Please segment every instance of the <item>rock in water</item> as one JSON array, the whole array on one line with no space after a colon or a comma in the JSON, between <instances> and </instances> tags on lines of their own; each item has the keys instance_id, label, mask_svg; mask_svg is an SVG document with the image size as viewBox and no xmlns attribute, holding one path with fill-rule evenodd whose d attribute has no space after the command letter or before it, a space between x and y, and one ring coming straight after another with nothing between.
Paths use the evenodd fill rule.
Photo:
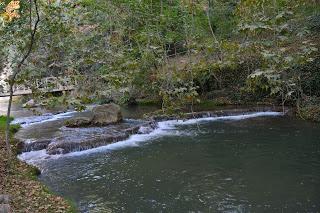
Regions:
<instances>
[{"instance_id":1,"label":"rock in water","mask_svg":"<svg viewBox=\"0 0 320 213\"><path fill-rule=\"evenodd\" d=\"M0 203L5 204L11 203L10 202L10 196L9 195L1 194L0 195Z\"/></svg>"},{"instance_id":2,"label":"rock in water","mask_svg":"<svg viewBox=\"0 0 320 213\"><path fill-rule=\"evenodd\" d=\"M49 144L51 143L51 139L38 139L40 140L30 141L21 141L17 143L17 151L18 153L34 151L45 149L46 149Z\"/></svg>"},{"instance_id":3,"label":"rock in water","mask_svg":"<svg viewBox=\"0 0 320 213\"><path fill-rule=\"evenodd\" d=\"M121 121L122 119L121 109L120 106L113 103L109 104L108 104L97 106L92 110L93 114L93 118L91 122L91 124L100 126L117 123Z\"/></svg>"},{"instance_id":4,"label":"rock in water","mask_svg":"<svg viewBox=\"0 0 320 213\"><path fill-rule=\"evenodd\" d=\"M30 99L30 100L21 106L24 108L32 108L37 107L37 105L34 99Z\"/></svg>"},{"instance_id":5,"label":"rock in water","mask_svg":"<svg viewBox=\"0 0 320 213\"><path fill-rule=\"evenodd\" d=\"M92 117L75 117L77 118L72 118L66 121L65 124L67 127L71 127L73 128L78 127L82 127L89 126L90 125L92 121Z\"/></svg>"},{"instance_id":6,"label":"rock in water","mask_svg":"<svg viewBox=\"0 0 320 213\"><path fill-rule=\"evenodd\" d=\"M93 127L78 129L66 129L66 133L54 138L51 143L47 146L46 151L48 155L65 154L71 152L80 151L94 148L125 140L129 138L132 134L144 134L148 133L153 130L157 125L153 122L143 122L139 121L134 123L122 122L115 125L109 125L97 128L96 127L92 128ZM140 132L142 126L144 128L143 132Z\"/></svg>"}]
</instances>

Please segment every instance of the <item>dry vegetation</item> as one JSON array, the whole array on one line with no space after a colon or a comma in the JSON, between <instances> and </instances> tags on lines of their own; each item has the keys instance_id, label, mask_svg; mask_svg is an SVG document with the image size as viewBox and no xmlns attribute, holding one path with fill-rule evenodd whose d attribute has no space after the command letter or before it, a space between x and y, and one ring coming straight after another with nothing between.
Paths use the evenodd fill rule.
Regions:
<instances>
[{"instance_id":1,"label":"dry vegetation","mask_svg":"<svg viewBox=\"0 0 320 213\"><path fill-rule=\"evenodd\" d=\"M4 144L4 132L0 129L0 188L1 194L9 194L11 201L10 205L13 212L19 212L34 213L38 212L45 213L50 212L54 213L71 212L75 212L74 207L70 205L67 201L60 197L52 194L45 186L40 183L37 179L38 170L35 168L20 161L15 157L10 161L8 160Z\"/></svg>"}]
</instances>

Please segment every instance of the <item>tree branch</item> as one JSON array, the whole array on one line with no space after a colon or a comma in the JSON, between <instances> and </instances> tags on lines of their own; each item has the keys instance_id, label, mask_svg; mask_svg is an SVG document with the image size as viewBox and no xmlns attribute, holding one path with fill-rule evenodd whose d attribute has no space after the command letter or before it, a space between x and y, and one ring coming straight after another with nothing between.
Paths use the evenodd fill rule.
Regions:
<instances>
[{"instance_id":1,"label":"tree branch","mask_svg":"<svg viewBox=\"0 0 320 213\"><path fill-rule=\"evenodd\" d=\"M9 89L10 95L8 105L7 113L6 130L6 146L8 153L9 157L11 156L10 137L10 120L11 110L13 95L14 92L13 89L15 83L16 77L21 71L21 68L24 63L31 53L35 40L35 35L37 31L38 24L40 21L40 17L37 2L37 0L33 0L35 7L36 14L37 18L33 28L32 30L32 22L31 24L32 16L32 0L30 0L30 11L29 15L30 21L30 32L31 30L30 39L30 43L28 49L26 53L18 64L16 69L11 77L10 76L9 83Z\"/></svg>"},{"instance_id":2,"label":"tree branch","mask_svg":"<svg viewBox=\"0 0 320 213\"><path fill-rule=\"evenodd\" d=\"M21 60L18 64L17 68L13 75L12 74L11 80L13 80L14 81L17 75L20 73L22 65L23 65L25 61L29 56L31 53L35 40L35 33L36 35L38 25L40 21L40 17L37 2L37 0L34 0L35 9L37 18L35 23L33 29L31 28L32 26L30 25L31 34L30 37L30 44L28 50ZM30 1L30 20L32 20L32 16L31 12L32 4L31 0Z\"/></svg>"}]
</instances>

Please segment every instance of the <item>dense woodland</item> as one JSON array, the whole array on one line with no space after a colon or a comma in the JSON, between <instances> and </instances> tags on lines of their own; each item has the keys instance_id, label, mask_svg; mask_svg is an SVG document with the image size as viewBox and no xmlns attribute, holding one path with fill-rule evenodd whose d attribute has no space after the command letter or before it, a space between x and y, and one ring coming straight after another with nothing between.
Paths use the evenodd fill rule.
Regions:
<instances>
[{"instance_id":1,"label":"dense woodland","mask_svg":"<svg viewBox=\"0 0 320 213\"><path fill-rule=\"evenodd\" d=\"M19 15L10 17L6 12L6 6L10 1L2 2L0 10L5 12L1 15L2 26L0 32L1 45L0 66L3 76L8 77L13 72L30 46L30 34L37 19L36 8L40 16L31 53L23 63L14 84L33 85L34 95L48 106L64 104L74 106L80 110L82 105L91 102L104 102L113 101L124 104L131 103L141 99L153 101L159 99L164 109L176 109L182 106L212 100L217 104L244 104L261 102L297 106L299 115L320 120L320 63L319 59L320 3L316 0L141 0L77 0L67 1L53 0L44 1L37 1L30 7L28 1L21 1L18 9L14 10ZM76 79L78 84L75 92L58 97L51 97L41 93L34 84L35 80L47 76L69 76Z\"/></svg>"},{"instance_id":2,"label":"dense woodland","mask_svg":"<svg viewBox=\"0 0 320 213\"><path fill-rule=\"evenodd\" d=\"M0 116L0 212L2 207L1 194L6 193L13 196L12 206L14 210L26 212L77 212L70 202L50 193L48 189L35 180L39 171L23 163L14 157L18 148L12 136L21 126L10 124L12 118L10 113L14 88L18 86L27 86L32 88L32 95L19 98L23 103L31 99L36 100L37 104L49 108L65 106L81 111L90 103L100 104L114 102L124 105L141 104L156 104L163 109L154 113L179 113L187 108L193 110L193 105L214 107L220 105L271 105L292 107L300 118L320 122L320 0L20 0L0 0L0 93L10 92L7 117ZM285 167L285 154L280 157L272 174L277 174L277 180L282 179L290 183L293 179L286 179L275 171L279 168L290 171L290 177L296 175L312 178L312 191L316 188L318 173L307 174L305 168L296 170L294 155L304 167L317 171L317 144L305 143L298 148L305 152L300 156L292 152L295 142L289 144L284 153L290 154L290 170ZM45 93L37 82L41 79L51 76L61 78L67 77L77 84L72 92ZM223 155L223 151L227 146L217 149L219 154L210 164L217 160L222 155L227 156L230 161L240 154L243 147L250 152L246 142L244 146L236 145L237 153ZM276 159L275 151L271 149L263 152L263 161L255 154L252 162L267 162L264 157L271 151L272 160ZM298 187L308 186L309 178L304 182L299 178ZM312 161L307 166L304 156L309 156ZM308 195L300 187L298 192L301 196ZM300 129L291 135L299 136ZM261 179L261 184L268 186L266 181ZM310 196L305 196L310 206ZM279 185L272 182L272 189ZM285 203L284 211L290 205ZM269 174L264 177L274 179ZM272 163L266 167L274 168ZM283 151L277 146L278 153ZM310 131L317 131L307 126ZM198 195L197 199L203 204ZM304 148L310 146L310 150ZM303 171L303 175L297 172Z\"/></svg>"}]
</instances>

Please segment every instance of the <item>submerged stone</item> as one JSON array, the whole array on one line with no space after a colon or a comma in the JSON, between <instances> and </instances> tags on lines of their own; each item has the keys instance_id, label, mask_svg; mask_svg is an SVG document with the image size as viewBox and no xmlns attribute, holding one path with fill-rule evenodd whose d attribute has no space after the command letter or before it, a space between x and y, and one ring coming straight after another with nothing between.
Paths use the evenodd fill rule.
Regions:
<instances>
[{"instance_id":1,"label":"submerged stone","mask_svg":"<svg viewBox=\"0 0 320 213\"><path fill-rule=\"evenodd\" d=\"M29 142L31 141L24 142L22 141L17 144L17 147L18 153L25 152L36 151L46 149L49 144L51 143L51 139L40 139L35 141Z\"/></svg>"}]
</instances>

